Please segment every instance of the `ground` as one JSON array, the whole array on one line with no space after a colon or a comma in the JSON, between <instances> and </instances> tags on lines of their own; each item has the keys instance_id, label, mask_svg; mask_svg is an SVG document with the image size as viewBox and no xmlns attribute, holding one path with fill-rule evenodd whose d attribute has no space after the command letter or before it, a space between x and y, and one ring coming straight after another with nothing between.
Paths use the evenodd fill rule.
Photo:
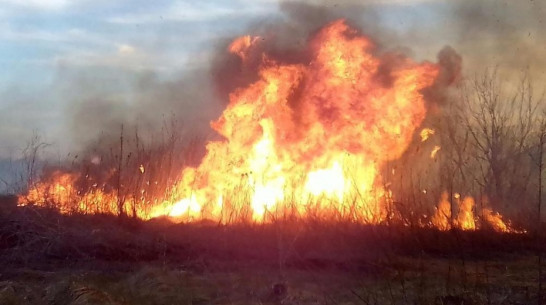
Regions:
<instances>
[{"instance_id":1,"label":"ground","mask_svg":"<svg viewBox=\"0 0 546 305\"><path fill-rule=\"evenodd\" d=\"M222 267L212 266L188 266L172 264L150 263L135 263L131 264L95 262L90 265L68 265L51 268L31 268L27 267L7 268L3 271L0 286L0 304L532 304L536 302L536 261L528 257L515 257L466 263L464 269L460 262L446 259L424 258L419 259L399 257L393 266L381 266L377 272L368 272L357 269L349 270L332 267L302 269L298 268L276 269L249 263L226 270Z\"/></svg>"},{"instance_id":2,"label":"ground","mask_svg":"<svg viewBox=\"0 0 546 305\"><path fill-rule=\"evenodd\" d=\"M537 252L541 248L530 234L502 234L489 231L469 232L455 231L441 232L437 230L394 226L369 226L351 223L284 221L266 225L244 224L226 226L210 223L175 224L163 219L146 222L103 215L87 216L80 215L64 216L50 210L9 206L0 210L0 304L273 304L537 304L538 280Z\"/></svg>"}]
</instances>

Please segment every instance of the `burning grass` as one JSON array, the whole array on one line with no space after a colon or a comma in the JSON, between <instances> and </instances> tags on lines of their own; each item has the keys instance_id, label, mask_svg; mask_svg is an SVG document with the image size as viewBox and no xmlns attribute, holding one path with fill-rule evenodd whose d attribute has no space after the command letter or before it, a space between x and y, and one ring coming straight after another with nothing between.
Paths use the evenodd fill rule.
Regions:
<instances>
[{"instance_id":1,"label":"burning grass","mask_svg":"<svg viewBox=\"0 0 546 305\"><path fill-rule=\"evenodd\" d=\"M156 155L144 148L141 139L135 133L134 150L128 150L122 127L118 152L95 152L84 157L81 163L72 162L71 166L47 170L41 180L29 182L27 194L20 194L18 202L20 206L34 205L56 209L65 214L110 214L145 219L167 216L179 222L213 221L222 224L287 221L344 221L364 224L416 226L427 228L474 230L486 227L502 232L518 231L489 205L482 204L477 208L475 198L469 194L483 192L470 189L468 195L449 198L446 192L425 199L428 209L416 206L408 207L402 192L393 190L409 182L404 179L396 180L394 167L390 172L386 169L405 155L410 145L419 148L437 134L435 130L424 126L432 106L425 96L439 86L447 90L460 76L447 77L441 63L416 62L401 53L378 53L372 41L341 19L325 25L313 35L300 55L307 58L303 63L292 63L268 53L258 37L244 36L233 41L227 49L242 68L257 77L254 81L232 91L226 109L210 126L223 138L206 143L204 156L198 164L173 166L176 136L166 136L172 141ZM448 183L429 183L432 188L453 189L453 176ZM433 160L440 146L434 145L430 154ZM415 200L417 190L412 187L410 196ZM430 210L436 201L440 201L435 211ZM489 202L484 194L479 202Z\"/></svg>"},{"instance_id":2,"label":"burning grass","mask_svg":"<svg viewBox=\"0 0 546 305\"><path fill-rule=\"evenodd\" d=\"M256 209L253 203L255 191L243 182L239 187L239 191L224 197L222 202L217 202L218 210L216 215L201 211L197 202L184 199L172 205L173 195L158 205L158 199L141 199L146 202L136 209L135 198L128 198L117 193L113 189L109 191L95 187L88 189L82 186L78 175L55 170L42 182L38 182L26 194L17 196L18 206L36 206L56 209L63 214L83 214L87 215L102 214L125 216L147 220L156 218L167 217L172 221L188 223L206 221L215 222L219 224L236 224L284 222L300 221L304 222L353 222L365 225L389 225L427 228L432 227L442 230L457 228L462 230L491 229L500 232L524 233L525 229L512 227L511 223L489 207L487 199L481 205L481 209L477 209L474 197L468 196L463 198L456 192L451 200L447 192L443 192L437 207L432 210L418 206L406 207L383 189L378 196L376 189L371 189L365 194L356 186L339 198L331 198L325 193L315 196L310 195L302 202L298 192L284 192L288 199L276 202L270 208L264 207L260 211L260 217L256 219ZM132 214L120 213L123 208L133 206ZM324 179L317 182L327 182L329 173L325 173ZM349 184L357 185L354 181Z\"/></svg>"}]
</instances>

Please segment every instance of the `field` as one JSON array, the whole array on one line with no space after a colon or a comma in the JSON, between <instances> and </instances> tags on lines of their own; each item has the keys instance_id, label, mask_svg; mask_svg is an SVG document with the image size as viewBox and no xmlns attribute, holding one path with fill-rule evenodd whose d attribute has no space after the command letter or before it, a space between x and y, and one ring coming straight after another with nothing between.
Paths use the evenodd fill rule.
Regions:
<instances>
[{"instance_id":1,"label":"field","mask_svg":"<svg viewBox=\"0 0 546 305\"><path fill-rule=\"evenodd\" d=\"M13 198L4 198L0 215L0 304L532 304L537 302L538 277L536 240L529 234L504 234L487 231L442 231L419 228L387 226L369 226L351 223L299 222L280 222L258 225L253 223L224 226L213 223L175 224L163 218L147 222L104 215L61 215L54 211L29 207L14 207Z\"/></svg>"}]
</instances>

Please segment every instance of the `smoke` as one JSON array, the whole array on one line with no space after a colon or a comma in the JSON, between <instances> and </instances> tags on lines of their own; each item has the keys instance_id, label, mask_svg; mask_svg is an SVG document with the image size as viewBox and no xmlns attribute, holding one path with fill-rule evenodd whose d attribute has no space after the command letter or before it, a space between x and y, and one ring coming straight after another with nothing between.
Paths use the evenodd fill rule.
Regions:
<instances>
[{"instance_id":1,"label":"smoke","mask_svg":"<svg viewBox=\"0 0 546 305\"><path fill-rule=\"evenodd\" d=\"M80 69L75 71L61 67L58 72L56 86L69 102L66 106L66 124L72 148L81 154L96 149L98 145L108 148L118 146L122 124L125 134L133 135L138 132L145 138L156 138L168 124L174 121L179 132L186 140L194 137L207 138L213 135L208 123L217 118L229 100L229 93L254 81L257 77L257 69L262 60L261 53L267 53L273 58L292 63L307 63L309 57L305 48L309 37L326 23L341 18L347 19L358 27L373 32L379 31L376 13L354 4L341 7L292 2L282 2L278 5L282 15L263 20L251 22L240 34L244 33L261 37L259 48L254 51L255 57L244 65L238 57L227 52L228 45L240 33L217 38L210 61L207 65L184 73L173 80L164 80L153 71L137 71L125 69L121 65L117 71L108 70Z\"/></svg>"},{"instance_id":2,"label":"smoke","mask_svg":"<svg viewBox=\"0 0 546 305\"><path fill-rule=\"evenodd\" d=\"M498 64L503 68L509 69L513 72L529 68L536 72L543 73L546 63L545 51L546 35L544 31L545 21L546 5L545 1L453 1L445 9L452 12L451 17L447 22L454 25L453 36L454 42L463 53L468 56L468 63L480 68L484 65Z\"/></svg>"},{"instance_id":3,"label":"smoke","mask_svg":"<svg viewBox=\"0 0 546 305\"><path fill-rule=\"evenodd\" d=\"M406 56L437 61L441 67L440 75L432 88L424 92L430 105L444 105L450 98L449 88L461 81L463 75L470 75L488 66L499 65L508 75L519 69L541 74L546 65L545 50L546 43L545 32L541 30L545 4L539 1L500 2L491 0L481 1L383 1L346 1L334 2L325 1L280 1L279 8L281 14L250 23L243 33L261 38L252 59L243 64L238 57L227 52L227 47L236 35L217 38L209 65L173 80L162 80L152 71L123 75L116 81L98 76L92 71L76 75L61 71L58 78L71 100L67 108L67 123L73 144L84 150L101 136L106 143L118 140L121 124L130 133L160 131L168 120L175 119L181 132L188 138L210 136L209 122L217 117L229 100L229 93L257 79L257 68L262 62L262 53L289 63L308 63L309 55L306 46L309 39L322 25L342 17L374 40L378 56L388 57L392 65ZM388 87L391 68L388 64L381 66L378 76Z\"/></svg>"},{"instance_id":4,"label":"smoke","mask_svg":"<svg viewBox=\"0 0 546 305\"><path fill-rule=\"evenodd\" d=\"M328 4L328 0L320 4L294 1L279 1L279 8L282 14L280 17L252 22L245 33L254 36L260 37L259 42L253 48L250 58L245 61L244 65L238 56L225 52L233 37L227 39L219 44L212 69L212 74L215 81L217 92L222 99L227 102L229 93L237 88L255 81L258 75L257 71L263 59L261 54L267 54L271 58L287 63L308 64L310 59L308 44L310 38L324 25L339 19L344 19L355 28L361 30L363 34L374 38L377 50L381 50L383 43L388 37L393 37L394 33L380 26L379 12L372 6L349 2L338 4Z\"/></svg>"},{"instance_id":5,"label":"smoke","mask_svg":"<svg viewBox=\"0 0 546 305\"><path fill-rule=\"evenodd\" d=\"M434 60L435 54L445 46L450 46L465 59L465 74L470 76L479 71L492 66L498 66L506 71L506 75L523 70L529 70L538 78L544 78L544 71L546 67L546 33L543 29L546 24L546 3L542 1L497 1L493 0L475 1L470 0L452 1L355 1L346 0L333 5L330 1L296 2L282 2L280 6L288 18L289 24L294 25L301 32L310 32L324 22L339 18L346 18L361 29L377 43L380 51L387 49L397 49L408 55L412 55L418 59ZM299 33L291 28L289 33Z\"/></svg>"},{"instance_id":6,"label":"smoke","mask_svg":"<svg viewBox=\"0 0 546 305\"><path fill-rule=\"evenodd\" d=\"M161 80L157 74L147 71L134 74L127 74L120 79L102 79L95 74L84 74L61 73L58 80L66 95L70 96L70 102L66 108L68 130L73 148L82 155L91 150L102 149L97 144L106 149L118 146L122 127L126 139L138 137L143 144L153 145L174 132L186 142L199 138L203 139L210 136L209 122L220 114L222 106L210 89L212 85L205 68L172 80Z\"/></svg>"}]
</instances>

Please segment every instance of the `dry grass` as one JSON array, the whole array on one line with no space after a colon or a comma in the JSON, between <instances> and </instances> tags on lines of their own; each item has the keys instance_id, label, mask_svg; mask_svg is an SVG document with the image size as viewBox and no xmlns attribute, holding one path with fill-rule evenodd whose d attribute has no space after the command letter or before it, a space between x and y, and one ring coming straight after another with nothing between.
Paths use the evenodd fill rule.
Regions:
<instances>
[{"instance_id":1,"label":"dry grass","mask_svg":"<svg viewBox=\"0 0 546 305\"><path fill-rule=\"evenodd\" d=\"M225 226L206 224L176 225L163 220L144 222L105 216L63 216L53 211L31 208L0 208L0 258L4 263L0 268L0 304L393 304L536 304L536 277L535 242L529 235L501 234L488 231L464 232L459 231L441 232L435 230L392 226L366 226L350 223L279 222L267 225L244 224Z\"/></svg>"},{"instance_id":2,"label":"dry grass","mask_svg":"<svg viewBox=\"0 0 546 305\"><path fill-rule=\"evenodd\" d=\"M488 262L488 281L486 281L482 262L469 262L465 268L466 281L462 280L462 265L452 260L427 258L422 266L419 259L399 257L395 265L385 268L380 274L334 269L300 270L289 269L284 272L280 282L278 272L266 267L255 266L229 271L204 270L200 272L178 269L174 266L162 267L149 264L132 271L122 271L108 272L104 270L74 269L60 269L55 272L33 271L22 269L12 270L11 279L0 282L0 304L187 304L533 304L536 287L530 280L533 276L532 260L521 257ZM447 270L451 270L451 278L446 279Z\"/></svg>"}]
</instances>

